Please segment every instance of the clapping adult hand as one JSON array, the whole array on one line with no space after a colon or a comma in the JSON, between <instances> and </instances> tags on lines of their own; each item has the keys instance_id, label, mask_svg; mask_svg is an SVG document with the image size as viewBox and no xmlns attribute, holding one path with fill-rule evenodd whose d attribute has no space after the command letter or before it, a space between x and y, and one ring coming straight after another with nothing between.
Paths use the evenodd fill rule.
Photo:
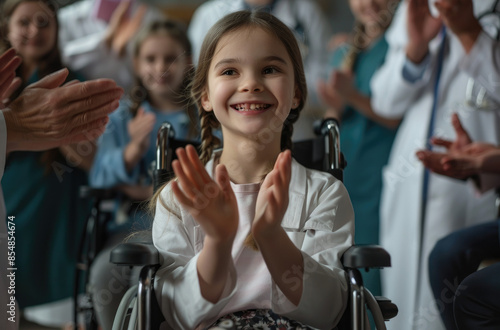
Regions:
<instances>
[{"instance_id":1,"label":"clapping adult hand","mask_svg":"<svg viewBox=\"0 0 500 330\"><path fill-rule=\"evenodd\" d=\"M108 120L108 115L118 107L118 102L123 93L123 89L117 86L113 80L107 79L101 79L82 82L76 82L62 86L68 74L68 69L62 69L27 87L16 99L9 103L9 107L2 111L6 122L8 135L7 142L7 152L14 150L45 150L66 144L89 140L93 140L103 133Z\"/></svg>"},{"instance_id":2,"label":"clapping adult hand","mask_svg":"<svg viewBox=\"0 0 500 330\"><path fill-rule=\"evenodd\" d=\"M441 146L446 148L446 152L435 152L427 150L420 150L417 152L417 156L422 162L425 167L436 173L460 179L464 179L470 175L470 173L454 173L444 166L448 159L452 159L458 156L458 157L469 154L468 149L472 143L472 141L469 135L465 130L462 125L457 114L456 113L452 115L452 124L456 133L456 138L454 141L438 138L432 138L431 142L435 145Z\"/></svg>"},{"instance_id":3,"label":"clapping adult hand","mask_svg":"<svg viewBox=\"0 0 500 330\"><path fill-rule=\"evenodd\" d=\"M459 178L463 178L482 173L499 173L500 157L500 149L496 146L492 144L479 142L474 142L464 148L463 152L452 155L446 155L441 161L444 174L451 177Z\"/></svg>"}]
</instances>

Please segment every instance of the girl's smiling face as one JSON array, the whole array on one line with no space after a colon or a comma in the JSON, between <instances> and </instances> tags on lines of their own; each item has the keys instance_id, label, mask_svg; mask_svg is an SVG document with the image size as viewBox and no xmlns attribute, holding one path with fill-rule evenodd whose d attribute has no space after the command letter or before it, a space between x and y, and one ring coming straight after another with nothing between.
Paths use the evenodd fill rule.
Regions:
<instances>
[{"instance_id":1,"label":"girl's smiling face","mask_svg":"<svg viewBox=\"0 0 500 330\"><path fill-rule=\"evenodd\" d=\"M38 61L48 54L56 46L57 32L57 23L54 13L44 3L35 1L28 1L19 4L10 17L8 24L8 39L16 51L27 61Z\"/></svg>"},{"instance_id":2,"label":"girl's smiling face","mask_svg":"<svg viewBox=\"0 0 500 330\"><path fill-rule=\"evenodd\" d=\"M190 57L185 55L185 51L179 42L165 34L156 34L147 37L142 43L140 47L139 52L134 61L135 72L148 92L160 96L170 98L178 97L180 87L183 82L187 67L190 63Z\"/></svg>"},{"instance_id":3,"label":"girl's smiling face","mask_svg":"<svg viewBox=\"0 0 500 330\"><path fill-rule=\"evenodd\" d=\"M270 135L274 138L280 139L283 122L287 117L291 109L298 106L300 99L295 82L294 71L291 60L283 43L275 36L261 28L241 28L222 37L218 43L208 71L208 86L201 99L204 110L213 112L221 124L225 141L231 135L254 136L260 134Z\"/></svg>"}]
</instances>

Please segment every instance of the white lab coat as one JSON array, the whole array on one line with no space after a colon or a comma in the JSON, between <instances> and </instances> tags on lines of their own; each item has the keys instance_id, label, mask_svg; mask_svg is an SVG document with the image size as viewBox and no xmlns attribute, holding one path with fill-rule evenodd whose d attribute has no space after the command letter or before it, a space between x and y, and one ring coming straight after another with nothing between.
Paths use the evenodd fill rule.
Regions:
<instances>
[{"instance_id":1,"label":"white lab coat","mask_svg":"<svg viewBox=\"0 0 500 330\"><path fill-rule=\"evenodd\" d=\"M301 301L297 307L287 300L275 284L269 294L269 298L261 308L271 308L277 313L322 329L331 329L347 305L347 285L340 259L345 250L353 244L354 226L354 215L351 203L344 185L332 176L323 172L307 169L293 160L292 165L292 178L290 183L289 206L284 216L282 225L295 245L302 250L304 261L303 291ZM194 329L201 321L214 320L235 293L237 269L233 266L230 272L228 282L220 300L215 305L202 298L199 288L196 261L203 246L204 234L201 228L186 210L179 208L168 186L161 194L162 203L158 202L153 228L153 242L160 252L164 262L156 276L156 294L168 323L174 329ZM208 172L213 174L213 159L206 166ZM161 329L169 327L165 323Z\"/></svg>"},{"instance_id":2,"label":"white lab coat","mask_svg":"<svg viewBox=\"0 0 500 330\"><path fill-rule=\"evenodd\" d=\"M442 37L438 36L430 43L430 62L422 78L412 84L402 78L402 69L405 58L404 47L406 43L406 3L402 3L387 34L390 46L385 65L375 74L371 82L373 108L381 115L396 118L404 117L395 139L389 162L383 172L384 182L381 209L380 243L391 254L393 267L382 272L383 294L393 300L399 307L399 315L388 323L388 329L444 329L439 314L435 307L428 279L427 259L431 250L438 239L460 228L493 219L495 215L494 196L492 191L478 197L471 183L431 174L424 223L422 219L422 192L424 168L415 155L416 150L425 148L427 132L433 101L433 94L438 50ZM435 123L434 135L452 140L456 137L450 120L452 112L458 112L464 126L474 140L498 144L500 140L500 87L498 83L500 75L500 43L482 33L471 52L467 55L454 35L448 30L449 42L445 54L440 81L439 102ZM466 85L470 76L486 87L489 100L495 104L496 110L477 110L465 104ZM473 2L476 14L492 7L493 1L479 0Z\"/></svg>"},{"instance_id":3,"label":"white lab coat","mask_svg":"<svg viewBox=\"0 0 500 330\"><path fill-rule=\"evenodd\" d=\"M330 26L325 16L314 0L277 0L271 12L294 32L298 38L302 53L306 80L308 87L308 104L301 113L299 120L295 125L293 140L300 140L314 137L312 128L314 120L322 118L323 112L316 91L316 85L319 79L328 79L328 58L327 43L332 34ZM245 0L210 0L199 6L193 15L188 29L188 33L193 49L193 59L197 64L203 39L210 28L221 18L230 13L245 9ZM306 41L302 42L296 31L298 25L302 27Z\"/></svg>"}]
</instances>

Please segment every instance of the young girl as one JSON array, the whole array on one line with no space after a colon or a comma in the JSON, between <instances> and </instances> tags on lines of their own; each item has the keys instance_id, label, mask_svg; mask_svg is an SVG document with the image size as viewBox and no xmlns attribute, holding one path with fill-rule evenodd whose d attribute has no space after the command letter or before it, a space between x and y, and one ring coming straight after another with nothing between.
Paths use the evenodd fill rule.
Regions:
<instances>
[{"instance_id":1,"label":"young girl","mask_svg":"<svg viewBox=\"0 0 500 330\"><path fill-rule=\"evenodd\" d=\"M156 293L167 323L174 329L203 328L227 319L233 320L237 327L277 326L331 328L335 326L344 311L347 301L347 286L340 260L342 253L352 244L354 214L348 195L342 183L329 174L304 168L291 158L290 150L293 126L304 104L307 93L301 56L294 35L284 24L268 13L243 11L229 14L212 27L204 40L199 63L192 86L192 94L200 109L202 140L200 159L192 146L177 151L179 160L172 163L177 179L167 184L152 201L157 201L153 230L153 240L164 261L156 276ZM221 125L224 141L223 150L216 150L212 128Z\"/></svg>"},{"instance_id":2,"label":"young girl","mask_svg":"<svg viewBox=\"0 0 500 330\"><path fill-rule=\"evenodd\" d=\"M179 23L169 20L152 22L138 33L135 41L133 65L136 76L136 87L132 89L130 98L122 101L119 107L110 117L110 121L99 143L97 155L90 174L90 182L92 186L102 188L117 188L122 194L117 201L121 212L117 212L113 223L120 222L120 215L124 216L125 224L117 228L109 228L109 238L105 248L96 259L91 270L91 280L99 325L106 329L111 329L114 316L122 294L127 290L124 285L109 303L109 283L115 280L113 273L121 273L123 268L109 263L110 250L134 230L150 226L151 221L141 209L140 202L150 198L153 192L151 179L149 173L152 163L156 158L156 140L158 129L163 122L167 121L172 124L178 139L196 139L198 126L194 106L189 105L184 91L191 79L193 69L191 57L191 46L183 26ZM111 271L116 267L117 272Z\"/></svg>"},{"instance_id":3,"label":"young girl","mask_svg":"<svg viewBox=\"0 0 500 330\"><path fill-rule=\"evenodd\" d=\"M16 267L24 270L16 275L16 298L26 318L48 326L60 326L71 320L70 300L73 294L78 239L82 232L86 214L89 210L89 205L78 196L79 187L88 183L86 170L90 167L92 155L91 143L86 142L72 146L67 145L42 152L29 152L23 151L13 152L8 155L2 185L3 191L9 191L5 195L7 213L16 216L16 240L21 243L16 246ZM17 75L22 79L22 86L12 95L11 99L26 86L63 67L58 47L58 26L56 5L49 0L8 0L2 6L2 34L7 38L0 41L4 47L13 47L22 59L22 63L17 71ZM81 77L70 70L68 81Z\"/></svg>"},{"instance_id":4,"label":"young girl","mask_svg":"<svg viewBox=\"0 0 500 330\"><path fill-rule=\"evenodd\" d=\"M326 115L338 119L342 124L340 139L344 156L348 164L344 172L344 183L350 195L356 216L355 235L355 244L378 244L379 228L379 208L382 185L382 169L387 163L399 120L391 120L377 115L373 110L370 103L370 80L377 68L383 64L388 46L384 34L392 19L392 15L397 4L396 0L375 0L371 1L349 0L349 4L355 19L355 26L350 36L348 43L338 48L332 55L332 70L329 82L320 84L318 89L329 109ZM364 285L375 295L381 295L380 274L379 270L371 270L363 275Z\"/></svg>"},{"instance_id":5,"label":"young girl","mask_svg":"<svg viewBox=\"0 0 500 330\"><path fill-rule=\"evenodd\" d=\"M99 144L98 152L91 171L90 179L93 186L106 188L121 185L132 185L136 190L126 189L126 193L138 195L137 201L149 198L152 192L151 184L144 184L140 181L147 180L151 162L156 159L156 134L161 124L166 120L173 125L177 139L197 139L197 128L196 109L188 104L184 91L190 81L192 74L191 46L183 27L177 22L166 20L164 21L154 21L139 32L135 41L133 62L137 85L132 89L130 98L121 102L120 106L110 117L110 122ZM141 196L139 191L146 190Z\"/></svg>"}]
</instances>

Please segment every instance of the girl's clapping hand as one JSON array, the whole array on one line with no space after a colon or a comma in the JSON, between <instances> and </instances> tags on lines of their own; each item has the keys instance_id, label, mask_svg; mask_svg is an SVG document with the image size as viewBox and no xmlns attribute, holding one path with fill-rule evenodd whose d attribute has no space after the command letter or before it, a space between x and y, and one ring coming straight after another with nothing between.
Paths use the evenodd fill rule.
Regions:
<instances>
[{"instance_id":1,"label":"girl's clapping hand","mask_svg":"<svg viewBox=\"0 0 500 330\"><path fill-rule=\"evenodd\" d=\"M230 184L230 179L225 165L218 165L215 170L215 181L210 177L201 161L194 147L189 144L185 149L181 148L177 149L178 160L173 161L172 166L177 177L177 180L172 182L172 189L175 196L182 206L189 210L194 219L199 223L208 237L218 242L228 242L234 240L237 231L239 219L237 203L236 198Z\"/></svg>"},{"instance_id":2,"label":"girl's clapping hand","mask_svg":"<svg viewBox=\"0 0 500 330\"><path fill-rule=\"evenodd\" d=\"M290 149L280 153L276 161L273 169L266 177L260 189L256 205L256 213L252 228L252 234L258 240L259 237L270 237L275 233L277 229L281 228L281 223L288 206L289 198L289 186L291 178L291 154Z\"/></svg>"}]
</instances>

